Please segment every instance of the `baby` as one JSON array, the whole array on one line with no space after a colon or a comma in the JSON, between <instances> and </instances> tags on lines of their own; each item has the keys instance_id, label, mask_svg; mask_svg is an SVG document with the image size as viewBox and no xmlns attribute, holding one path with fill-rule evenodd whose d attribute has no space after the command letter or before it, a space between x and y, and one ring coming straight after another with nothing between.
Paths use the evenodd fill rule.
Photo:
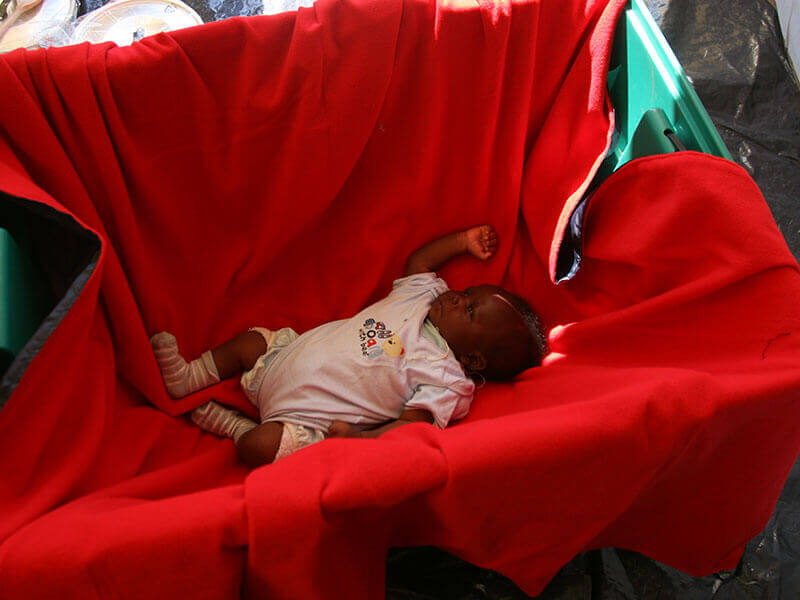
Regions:
<instances>
[{"instance_id":1,"label":"baby","mask_svg":"<svg viewBox=\"0 0 800 600\"><path fill-rule=\"evenodd\" d=\"M204 430L233 439L241 459L251 467L270 463L327 437L374 437L403 424L423 421L442 427L467 415L475 388L472 377L502 381L542 362L546 345L535 313L524 300L497 286L482 285L461 291L452 291L432 272L457 255L468 253L484 261L494 255L498 243L492 226L483 225L437 239L414 252L407 261L404 277L395 281L391 294L351 318L320 325L300 336L288 327L275 331L255 327L188 363L180 356L175 338L165 331L150 338L169 394L179 398L241 373L241 388L259 410L261 424L211 401L192 411L191 420Z\"/></svg>"}]
</instances>

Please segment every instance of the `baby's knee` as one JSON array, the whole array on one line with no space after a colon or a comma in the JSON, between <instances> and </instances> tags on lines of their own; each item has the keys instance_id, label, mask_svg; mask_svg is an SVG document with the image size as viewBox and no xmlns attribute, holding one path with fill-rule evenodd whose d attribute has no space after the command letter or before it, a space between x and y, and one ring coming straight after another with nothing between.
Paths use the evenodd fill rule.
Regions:
<instances>
[{"instance_id":1,"label":"baby's knee","mask_svg":"<svg viewBox=\"0 0 800 600\"><path fill-rule=\"evenodd\" d=\"M279 448L283 430L283 424L276 422L266 422L241 435L236 443L237 452L241 460L250 467L256 467L271 463L275 459Z\"/></svg>"},{"instance_id":2,"label":"baby's knee","mask_svg":"<svg viewBox=\"0 0 800 600\"><path fill-rule=\"evenodd\" d=\"M259 328L255 328L238 335L236 339L239 360L241 369L245 371L252 369L259 357L267 352L271 332Z\"/></svg>"},{"instance_id":3,"label":"baby's knee","mask_svg":"<svg viewBox=\"0 0 800 600\"><path fill-rule=\"evenodd\" d=\"M266 422L242 435L237 442L237 450L242 461L252 467L259 466L273 462L285 457L301 449L325 439L326 435L322 431L303 426L290 423Z\"/></svg>"}]
</instances>

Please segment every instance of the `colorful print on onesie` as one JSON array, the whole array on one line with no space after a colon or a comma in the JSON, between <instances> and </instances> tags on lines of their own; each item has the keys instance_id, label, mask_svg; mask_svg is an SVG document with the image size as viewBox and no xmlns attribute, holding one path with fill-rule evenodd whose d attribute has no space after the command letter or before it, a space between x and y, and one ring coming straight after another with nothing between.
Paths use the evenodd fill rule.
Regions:
<instances>
[{"instance_id":1,"label":"colorful print on onesie","mask_svg":"<svg viewBox=\"0 0 800 600\"><path fill-rule=\"evenodd\" d=\"M359 330L359 335L362 355L367 358L373 359L383 354L393 358L401 357L404 353L404 347L398 335L387 328L385 324L372 318L368 318Z\"/></svg>"}]
</instances>

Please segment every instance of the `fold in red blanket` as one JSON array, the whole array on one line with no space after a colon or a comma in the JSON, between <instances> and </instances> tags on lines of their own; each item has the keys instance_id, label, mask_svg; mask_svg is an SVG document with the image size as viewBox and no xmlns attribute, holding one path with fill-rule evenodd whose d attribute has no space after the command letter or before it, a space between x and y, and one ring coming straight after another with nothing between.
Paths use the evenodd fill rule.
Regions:
<instances>
[{"instance_id":1,"label":"fold in red blanket","mask_svg":"<svg viewBox=\"0 0 800 600\"><path fill-rule=\"evenodd\" d=\"M0 598L235 598L382 598L387 548L431 544L510 578L533 595L577 552L607 546L633 549L696 575L735 566L745 543L764 527L800 446L800 274L756 186L742 169L728 161L688 152L634 161L605 182L588 205L582 266L575 278L558 287L550 282L554 258L567 218L608 146L611 121L604 83L619 1L453 2L319 0L314 7L272 17L239 18L142 40L128 47L86 45L0 56L0 187L4 200L51 240L79 233L101 249L57 266L68 280L59 308L28 345L41 344L16 381L7 373L8 400L0 414ZM252 472L238 462L232 442L201 432L183 415L211 397L254 413L232 380L178 401L168 398L148 343L152 332L172 331L190 358L252 326L308 328L353 313L387 293L410 251L442 234L483 222L493 223L501 240L497 256L486 263L458 258L440 273L455 288L478 282L500 283L529 299L547 324L552 351L544 366L478 391L469 417L442 432L424 423L401 427L375 440L328 440Z\"/></svg>"}]
</instances>

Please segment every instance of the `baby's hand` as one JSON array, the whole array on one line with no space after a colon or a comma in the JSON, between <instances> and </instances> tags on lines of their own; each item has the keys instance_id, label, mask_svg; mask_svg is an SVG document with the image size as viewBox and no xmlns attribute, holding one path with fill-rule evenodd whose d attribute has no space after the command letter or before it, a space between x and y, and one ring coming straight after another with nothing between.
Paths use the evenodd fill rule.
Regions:
<instances>
[{"instance_id":1,"label":"baby's hand","mask_svg":"<svg viewBox=\"0 0 800 600\"><path fill-rule=\"evenodd\" d=\"M468 252L480 260L486 260L493 256L496 250L497 244L497 237L492 225L481 225L465 231Z\"/></svg>"},{"instance_id":2,"label":"baby's hand","mask_svg":"<svg viewBox=\"0 0 800 600\"><path fill-rule=\"evenodd\" d=\"M359 432L346 422L340 421L333 421L328 429L328 437L340 437L344 438L355 437L360 437Z\"/></svg>"}]
</instances>

